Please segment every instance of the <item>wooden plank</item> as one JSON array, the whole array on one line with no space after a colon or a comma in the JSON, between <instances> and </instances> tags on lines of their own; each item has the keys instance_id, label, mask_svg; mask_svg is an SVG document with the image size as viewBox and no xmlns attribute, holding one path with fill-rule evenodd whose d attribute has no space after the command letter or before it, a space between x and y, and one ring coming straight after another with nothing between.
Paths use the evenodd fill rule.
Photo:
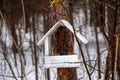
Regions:
<instances>
[{"instance_id":1,"label":"wooden plank","mask_svg":"<svg viewBox=\"0 0 120 80\"><path fill-rule=\"evenodd\" d=\"M76 35L79 40L80 41L84 43L85 44L89 43L88 42L88 41L84 36L79 33L81 32L75 31L76 33Z\"/></svg>"},{"instance_id":2,"label":"wooden plank","mask_svg":"<svg viewBox=\"0 0 120 80\"><path fill-rule=\"evenodd\" d=\"M49 68L50 76L50 80L57 80L57 68Z\"/></svg>"},{"instance_id":3,"label":"wooden plank","mask_svg":"<svg viewBox=\"0 0 120 80\"><path fill-rule=\"evenodd\" d=\"M78 59L78 55L63 55L61 56L45 56L45 62L44 67L47 68L55 68L68 67L80 67L80 64Z\"/></svg>"},{"instance_id":4,"label":"wooden plank","mask_svg":"<svg viewBox=\"0 0 120 80\"><path fill-rule=\"evenodd\" d=\"M76 67L80 67L80 63L57 63L59 64L55 63L57 64L44 64L44 67L47 68L65 68L65 67L69 68Z\"/></svg>"},{"instance_id":5,"label":"wooden plank","mask_svg":"<svg viewBox=\"0 0 120 80\"><path fill-rule=\"evenodd\" d=\"M45 52L45 56L48 56L49 55L50 47L49 49L50 45L50 41L49 38L51 37L47 36L45 39L44 44L46 45L44 46ZM47 72L48 72L48 69L45 69L44 65L43 67L43 71L42 72L44 79L42 80L49 80L48 74L49 75Z\"/></svg>"},{"instance_id":6,"label":"wooden plank","mask_svg":"<svg viewBox=\"0 0 120 80\"><path fill-rule=\"evenodd\" d=\"M78 62L78 55L64 55L60 56L45 56L45 64L53 64L66 63L71 63Z\"/></svg>"},{"instance_id":7,"label":"wooden plank","mask_svg":"<svg viewBox=\"0 0 120 80\"><path fill-rule=\"evenodd\" d=\"M45 43L44 49L45 47L45 56L48 56L49 55L50 47L50 36L48 36L45 38L44 45Z\"/></svg>"},{"instance_id":8,"label":"wooden plank","mask_svg":"<svg viewBox=\"0 0 120 80\"><path fill-rule=\"evenodd\" d=\"M74 53L77 55L79 55L80 51L79 53L79 47L75 37L74 38Z\"/></svg>"}]
</instances>

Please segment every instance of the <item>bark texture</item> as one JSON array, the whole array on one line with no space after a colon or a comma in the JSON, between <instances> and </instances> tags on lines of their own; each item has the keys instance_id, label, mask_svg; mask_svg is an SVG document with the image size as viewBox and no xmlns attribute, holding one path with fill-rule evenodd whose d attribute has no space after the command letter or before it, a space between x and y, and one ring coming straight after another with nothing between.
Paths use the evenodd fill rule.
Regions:
<instances>
[{"instance_id":1,"label":"bark texture","mask_svg":"<svg viewBox=\"0 0 120 80\"><path fill-rule=\"evenodd\" d=\"M53 36L53 39L55 43L54 44L54 53L57 55L62 55L60 56L65 55L69 55L74 54L73 51L73 40L72 33L66 28L64 27L66 26L60 26ZM51 9L52 13L52 17L51 19L53 24L55 24L58 20L62 19L66 19L70 21L72 21L66 17L70 16L69 15L70 14L66 14L69 12L69 4L66 3L64 7L64 3L66 2L57 2L59 3L55 3L52 7ZM57 71L58 75L58 80L77 80L76 72L76 68L61 68L57 69L58 73ZM70 18L72 17L68 17Z\"/></svg>"}]
</instances>

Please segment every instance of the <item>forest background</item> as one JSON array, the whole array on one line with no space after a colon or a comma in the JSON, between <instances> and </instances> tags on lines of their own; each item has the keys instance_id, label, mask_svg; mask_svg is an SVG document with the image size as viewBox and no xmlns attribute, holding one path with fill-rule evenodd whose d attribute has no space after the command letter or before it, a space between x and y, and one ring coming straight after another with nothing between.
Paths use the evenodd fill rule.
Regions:
<instances>
[{"instance_id":1,"label":"forest background","mask_svg":"<svg viewBox=\"0 0 120 80\"><path fill-rule=\"evenodd\" d=\"M118 0L63 0L52 0L54 1L46 0L1 0L0 3L0 80L14 80L12 79L18 80L16 79L25 80L23 79L30 80L41 80L41 68L40 64L42 60L40 56L44 51L43 47L40 47L36 45L37 43L42 37L56 22L62 18L64 18L70 22L75 28L79 28L80 33L86 37L89 42L87 45L82 45L84 44L79 45L81 51L81 55L83 55L84 56L80 56L84 63L77 71L78 71L77 79L86 80L94 80L98 79L105 80L119 80L120 78L120 42L119 38L120 36L120 1ZM56 9L64 9L63 13L59 13L59 10L54 10ZM55 7L57 6L58 8Z\"/></svg>"}]
</instances>

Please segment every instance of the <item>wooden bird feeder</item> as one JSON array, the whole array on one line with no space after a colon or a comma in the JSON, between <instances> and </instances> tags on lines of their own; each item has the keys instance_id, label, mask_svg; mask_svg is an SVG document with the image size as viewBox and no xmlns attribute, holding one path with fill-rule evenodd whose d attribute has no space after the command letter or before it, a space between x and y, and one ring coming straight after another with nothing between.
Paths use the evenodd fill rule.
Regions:
<instances>
[{"instance_id":1,"label":"wooden bird feeder","mask_svg":"<svg viewBox=\"0 0 120 80\"><path fill-rule=\"evenodd\" d=\"M50 49L50 45L53 45L51 44L50 44L51 38L50 38L53 33L54 35L54 33L59 27L64 26L73 33L74 38L75 36L74 36L75 34L76 32L76 36L78 39L78 40L85 44L89 43L88 42L85 38L86 37L82 36L78 30L75 30L75 33L74 33L73 27L72 26L68 21L64 20L59 20L47 33L43 36L41 40L38 41L37 45L40 46L44 43L45 49L44 47L45 51L45 55L43 59L44 63L43 65L45 69L49 69L48 68L50 69L50 74L52 74L53 69L56 73L57 69L57 68L66 67L70 67L68 68L73 67L78 67L80 66L79 55L79 50L77 42L75 38L74 39L74 55L54 55L50 56L50 51L49 53ZM53 80L52 76L50 79L51 80Z\"/></svg>"}]
</instances>

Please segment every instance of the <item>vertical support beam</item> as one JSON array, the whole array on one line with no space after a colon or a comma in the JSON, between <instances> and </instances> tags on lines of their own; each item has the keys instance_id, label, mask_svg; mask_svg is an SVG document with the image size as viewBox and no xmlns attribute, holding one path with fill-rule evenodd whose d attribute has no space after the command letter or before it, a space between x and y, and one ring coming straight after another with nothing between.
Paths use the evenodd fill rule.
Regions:
<instances>
[{"instance_id":1,"label":"vertical support beam","mask_svg":"<svg viewBox=\"0 0 120 80\"><path fill-rule=\"evenodd\" d=\"M78 55L79 55L79 47L75 37L74 38L74 53Z\"/></svg>"},{"instance_id":2,"label":"vertical support beam","mask_svg":"<svg viewBox=\"0 0 120 80\"><path fill-rule=\"evenodd\" d=\"M51 68L49 69L50 73L49 72L50 76L50 80L57 80L58 76L57 78L57 68Z\"/></svg>"},{"instance_id":3,"label":"vertical support beam","mask_svg":"<svg viewBox=\"0 0 120 80\"><path fill-rule=\"evenodd\" d=\"M52 80L57 80L57 69L55 68L49 68L49 71L46 70L48 69L44 69L45 71L45 77L46 79L44 80L49 80L49 79ZM47 38L46 36L45 43L45 56L49 56L50 50L50 46L51 40L49 35ZM50 77L47 76L48 74L49 76ZM48 72L50 73L47 73ZM47 79L47 78L48 78L48 79Z\"/></svg>"},{"instance_id":4,"label":"vertical support beam","mask_svg":"<svg viewBox=\"0 0 120 80\"><path fill-rule=\"evenodd\" d=\"M48 37L50 36L46 37L44 42L45 46L44 50L45 48L45 56L48 56L49 55L50 47L50 37Z\"/></svg>"},{"instance_id":5,"label":"vertical support beam","mask_svg":"<svg viewBox=\"0 0 120 80\"><path fill-rule=\"evenodd\" d=\"M78 55L81 55L79 53L79 48L76 38L74 36L74 54ZM79 73L79 72L76 67L76 72ZM78 56L78 60L79 58L79 56ZM78 77L77 78L78 80Z\"/></svg>"},{"instance_id":6,"label":"vertical support beam","mask_svg":"<svg viewBox=\"0 0 120 80\"><path fill-rule=\"evenodd\" d=\"M44 52L42 58L43 60L41 73L41 80L48 80L47 75L47 70L44 66L45 62L45 56L48 56L49 54L49 37L46 37L44 42L44 46L45 54Z\"/></svg>"},{"instance_id":7,"label":"vertical support beam","mask_svg":"<svg viewBox=\"0 0 120 80\"><path fill-rule=\"evenodd\" d=\"M45 43L44 47L45 51L44 59L45 61L45 56L48 56L49 54L50 48L49 50L50 46L49 36L45 38L44 45ZM45 76L44 80L48 80L49 77L48 76L47 72L48 72L46 68L44 68L44 78Z\"/></svg>"}]
</instances>

